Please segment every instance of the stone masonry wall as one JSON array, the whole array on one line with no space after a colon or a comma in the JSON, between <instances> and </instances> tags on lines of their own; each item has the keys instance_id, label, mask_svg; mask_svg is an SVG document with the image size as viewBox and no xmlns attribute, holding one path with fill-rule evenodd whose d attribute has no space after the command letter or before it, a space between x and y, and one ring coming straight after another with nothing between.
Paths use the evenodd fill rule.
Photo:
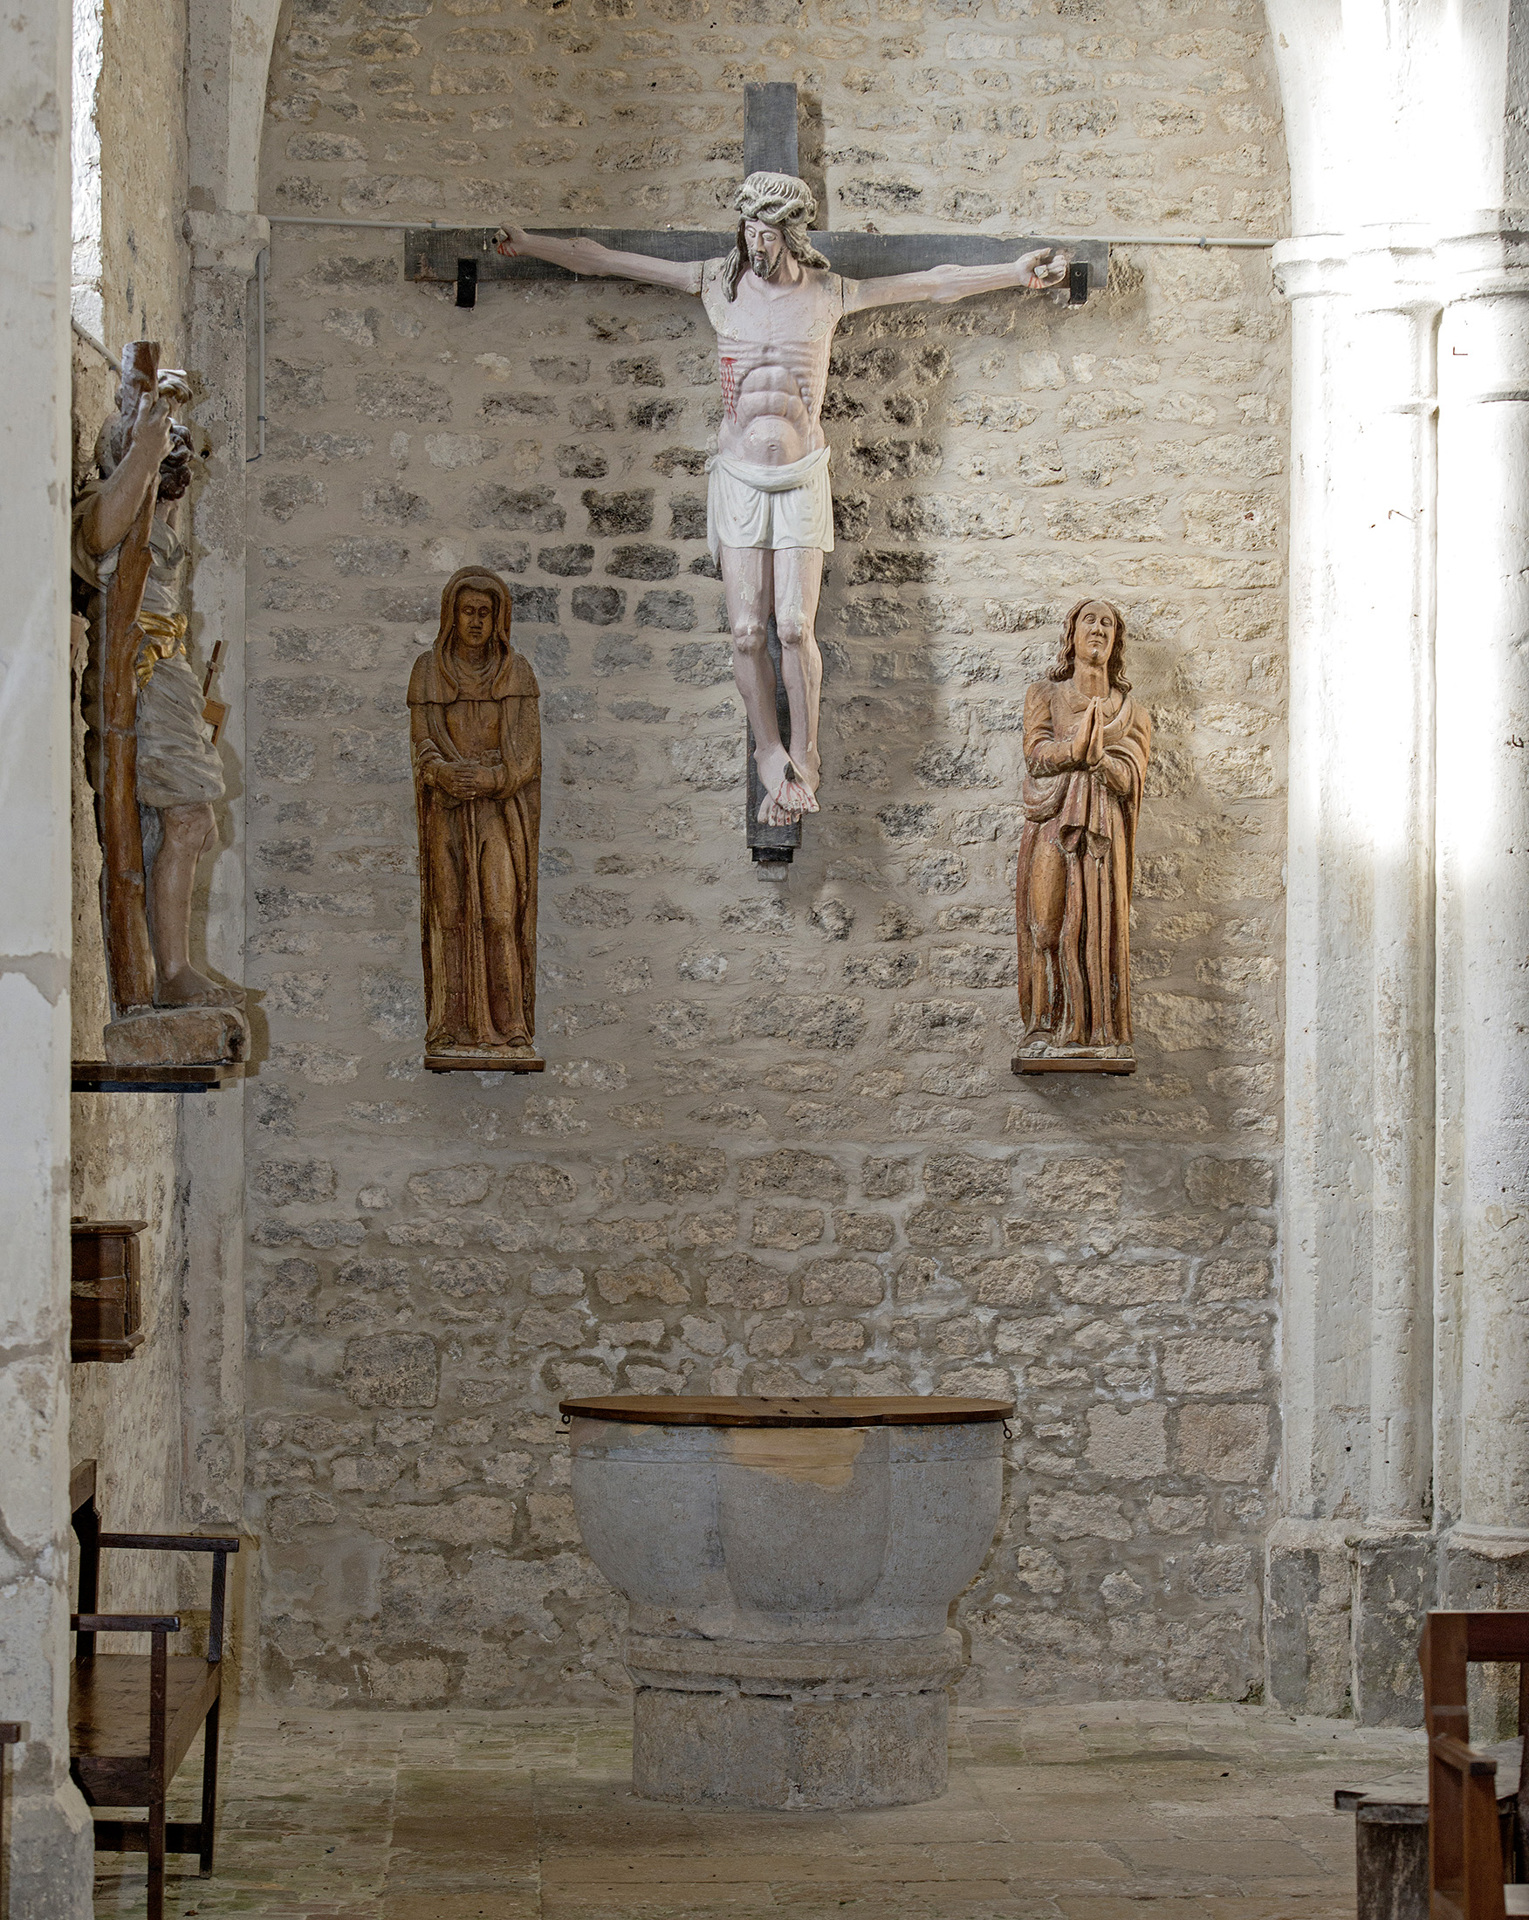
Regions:
<instances>
[{"instance_id":1,"label":"stone masonry wall","mask_svg":"<svg viewBox=\"0 0 1529 1920\"><path fill-rule=\"evenodd\" d=\"M268 1028L251 1105L251 1478L263 1546L268 1684L310 1701L407 1703L582 1698L619 1683L617 1603L580 1552L555 1402L570 1390L1014 1392L1018 1398L1001 1537L960 1610L985 1698L1054 1692L1248 1696L1262 1670L1257 1550L1272 1509L1282 856L1285 330L1262 253L1121 247L1107 292L1078 314L1017 294L860 317L839 335L828 400L840 536L824 595L824 804L784 885L763 880L742 849L742 726L704 528L704 462L719 416L711 336L697 302L612 282L484 288L473 312L402 280L396 231L277 228L270 281L270 451L251 492L251 974ZM743 80L796 79L829 225L1006 232L1278 232L1285 177L1262 15L1241 0L434 0L293 0L272 69L263 206L275 213L721 227L740 166ZM425 1076L405 684L450 570L473 559L505 574L541 685L545 751L539 1029L546 1079ZM1117 598L1129 617L1128 672L1156 720L1134 916L1140 1070L1134 1079L1017 1081L1013 888L1023 688L1052 658L1061 613L1084 591Z\"/></svg>"}]
</instances>

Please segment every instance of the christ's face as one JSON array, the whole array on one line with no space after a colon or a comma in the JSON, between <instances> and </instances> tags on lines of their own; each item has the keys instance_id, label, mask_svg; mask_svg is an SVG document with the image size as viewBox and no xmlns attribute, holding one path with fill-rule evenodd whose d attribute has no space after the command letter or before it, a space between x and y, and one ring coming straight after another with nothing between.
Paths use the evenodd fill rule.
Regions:
<instances>
[{"instance_id":1,"label":"christ's face","mask_svg":"<svg viewBox=\"0 0 1529 1920\"><path fill-rule=\"evenodd\" d=\"M744 240L751 270L759 279L770 280L778 274L787 251L779 227L759 221L744 221Z\"/></svg>"},{"instance_id":2,"label":"christ's face","mask_svg":"<svg viewBox=\"0 0 1529 1920\"><path fill-rule=\"evenodd\" d=\"M484 591L467 589L458 594L456 605L456 636L463 645L475 651L485 647L493 632L495 607L493 596Z\"/></svg>"},{"instance_id":3,"label":"christ's face","mask_svg":"<svg viewBox=\"0 0 1529 1920\"><path fill-rule=\"evenodd\" d=\"M1116 639L1116 621L1111 608L1104 603L1088 602L1080 612L1074 629L1075 659L1081 664L1100 669L1107 667Z\"/></svg>"}]
</instances>

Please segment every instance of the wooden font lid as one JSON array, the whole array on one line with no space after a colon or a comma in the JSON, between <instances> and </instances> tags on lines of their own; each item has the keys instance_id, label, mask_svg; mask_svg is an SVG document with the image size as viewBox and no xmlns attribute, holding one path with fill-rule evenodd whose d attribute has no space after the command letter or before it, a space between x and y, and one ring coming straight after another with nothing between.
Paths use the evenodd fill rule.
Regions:
<instances>
[{"instance_id":1,"label":"wooden font lid","mask_svg":"<svg viewBox=\"0 0 1529 1920\"><path fill-rule=\"evenodd\" d=\"M1014 1412L1014 1401L944 1396L815 1396L764 1398L705 1395L609 1395L562 1400L561 1415L640 1424L733 1427L841 1427L976 1423L1003 1421Z\"/></svg>"}]
</instances>

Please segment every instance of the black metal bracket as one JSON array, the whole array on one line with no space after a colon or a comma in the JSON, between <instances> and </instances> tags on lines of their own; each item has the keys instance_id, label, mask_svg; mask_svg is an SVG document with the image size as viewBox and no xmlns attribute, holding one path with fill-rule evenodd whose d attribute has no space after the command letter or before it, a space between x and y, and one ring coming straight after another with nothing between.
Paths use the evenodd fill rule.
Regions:
<instances>
[{"instance_id":1,"label":"black metal bracket","mask_svg":"<svg viewBox=\"0 0 1529 1920\"><path fill-rule=\"evenodd\" d=\"M189 1065L127 1065L91 1060L72 1061L71 1092L135 1092L180 1093L210 1092L234 1083L245 1076L248 1062L229 1062Z\"/></svg>"},{"instance_id":2,"label":"black metal bracket","mask_svg":"<svg viewBox=\"0 0 1529 1920\"><path fill-rule=\"evenodd\" d=\"M476 304L479 261L472 257L459 257L456 262L455 305L459 308L473 308Z\"/></svg>"},{"instance_id":3,"label":"black metal bracket","mask_svg":"<svg viewBox=\"0 0 1529 1920\"><path fill-rule=\"evenodd\" d=\"M1073 260L1069 266L1068 279L1068 307L1076 307L1086 304L1089 292L1090 268L1088 260ZM459 304L462 304L459 293Z\"/></svg>"}]
</instances>

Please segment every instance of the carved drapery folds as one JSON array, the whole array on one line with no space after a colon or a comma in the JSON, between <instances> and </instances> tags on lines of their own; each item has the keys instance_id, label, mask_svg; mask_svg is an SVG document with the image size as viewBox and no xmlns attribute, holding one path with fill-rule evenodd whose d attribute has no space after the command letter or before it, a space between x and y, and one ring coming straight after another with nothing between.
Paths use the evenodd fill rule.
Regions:
<instances>
[{"instance_id":1,"label":"carved drapery folds","mask_svg":"<svg viewBox=\"0 0 1529 1920\"><path fill-rule=\"evenodd\" d=\"M453 574L442 595L440 629L431 652L415 661L408 692L420 852L422 949L427 1017L426 1066L439 1072L472 1068L537 1072L545 1065L534 1048L537 886L541 756L538 686L530 664L511 644L511 602L508 588L493 572L470 567Z\"/></svg>"},{"instance_id":2,"label":"carved drapery folds","mask_svg":"<svg viewBox=\"0 0 1529 1920\"><path fill-rule=\"evenodd\" d=\"M1059 657L1047 678L1027 688L1024 717L1024 815L1016 882L1020 1001L1026 1037L1013 1064L1016 1072L1069 1070L1126 1073L1134 1069L1130 996L1129 922L1137 824L1151 741L1151 722L1124 675L1125 622L1118 609L1100 600L1083 600L1067 614Z\"/></svg>"}]
</instances>

